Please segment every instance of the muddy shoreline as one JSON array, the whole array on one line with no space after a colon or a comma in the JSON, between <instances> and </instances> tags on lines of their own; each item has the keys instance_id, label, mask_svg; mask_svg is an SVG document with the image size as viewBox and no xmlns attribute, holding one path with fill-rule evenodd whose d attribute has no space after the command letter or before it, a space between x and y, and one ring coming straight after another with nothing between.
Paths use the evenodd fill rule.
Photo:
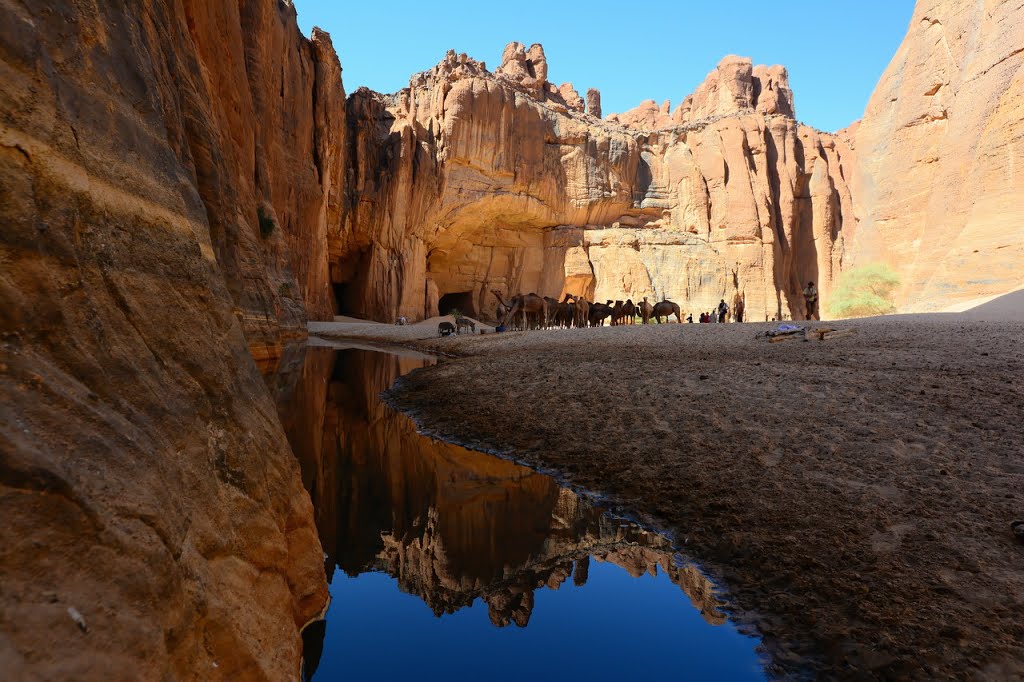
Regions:
<instances>
[{"instance_id":1,"label":"muddy shoreline","mask_svg":"<svg viewBox=\"0 0 1024 682\"><path fill-rule=\"evenodd\" d=\"M1010 521L1023 515L1024 460L1022 323L907 317L833 325L858 328L859 335L829 342L767 343L752 337L765 325L676 325L419 340L409 345L462 357L408 375L389 392L389 400L433 435L525 463L613 503L613 510L670 532L728 593L732 618L760 631L780 674L808 670L827 677L1011 677L1024 673L1024 548L1009 532Z\"/></svg>"}]
</instances>

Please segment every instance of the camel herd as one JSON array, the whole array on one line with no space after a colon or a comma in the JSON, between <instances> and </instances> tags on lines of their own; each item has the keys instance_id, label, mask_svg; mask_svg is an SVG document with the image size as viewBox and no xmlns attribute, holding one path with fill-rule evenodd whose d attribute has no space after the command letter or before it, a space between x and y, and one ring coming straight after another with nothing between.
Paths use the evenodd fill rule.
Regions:
<instances>
[{"instance_id":1,"label":"camel herd","mask_svg":"<svg viewBox=\"0 0 1024 682\"><path fill-rule=\"evenodd\" d=\"M629 300L623 301L588 302L585 298L566 294L562 301L548 297L542 297L533 293L517 295L506 301L498 290L491 290L499 302L497 313L498 324L508 329L578 328L603 326L608 319L611 325L634 324L638 315L643 324L648 324L653 317L658 323L667 322L673 314L678 322L682 322L680 306L676 303L666 300L653 304L649 303L646 296L638 305Z\"/></svg>"}]
</instances>

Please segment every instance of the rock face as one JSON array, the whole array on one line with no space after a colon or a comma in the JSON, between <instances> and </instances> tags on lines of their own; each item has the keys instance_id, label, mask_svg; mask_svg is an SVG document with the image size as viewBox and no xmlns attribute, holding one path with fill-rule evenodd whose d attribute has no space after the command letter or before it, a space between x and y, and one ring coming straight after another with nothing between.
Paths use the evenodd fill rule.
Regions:
<instances>
[{"instance_id":1,"label":"rock face","mask_svg":"<svg viewBox=\"0 0 1024 682\"><path fill-rule=\"evenodd\" d=\"M906 37L874 93L855 138L859 162L852 180L861 222L851 253L854 263L888 262L904 280L896 301L902 311L930 311L1024 287L1024 228L1020 225L1024 197L1024 6L1019 2L962 3L945 0L919 0Z\"/></svg>"},{"instance_id":2,"label":"rock face","mask_svg":"<svg viewBox=\"0 0 1024 682\"><path fill-rule=\"evenodd\" d=\"M289 333L304 334L305 313L331 313L327 269L329 237L338 240L346 133L339 64L325 33L302 39L290 4L260 0L111 3L43 0L0 6L0 221L0 517L0 664L11 679L288 679L298 671L301 626L320 612L326 600L325 577L308 494L242 335L259 356Z\"/></svg>"},{"instance_id":3,"label":"rock face","mask_svg":"<svg viewBox=\"0 0 1024 682\"><path fill-rule=\"evenodd\" d=\"M582 112L573 89L541 82L548 66L541 47L510 43L497 74L489 74L482 64L452 52L432 70L413 76L409 88L389 97L361 89L348 100L354 202L344 230L352 240L332 271L336 289L344 293L342 311L381 320L434 315L447 296L457 297L464 312L487 316L497 306L491 288L559 297L568 292L599 299L671 298L691 312L712 308L720 299L745 300L749 320L803 315L802 282L817 280L825 297L844 256L844 233L854 215L843 169L850 161L850 150L843 141L800 125L792 117L792 98L783 68L753 67L749 59L727 58L688 102L689 111L672 116L668 102L600 121Z\"/></svg>"},{"instance_id":4,"label":"rock face","mask_svg":"<svg viewBox=\"0 0 1024 682\"><path fill-rule=\"evenodd\" d=\"M731 55L724 58L692 95L686 97L673 114L672 120L682 123L754 110L765 115L781 115L791 118L795 117L792 92L789 86L788 73L783 66L754 66L750 59Z\"/></svg>"},{"instance_id":5,"label":"rock face","mask_svg":"<svg viewBox=\"0 0 1024 682\"><path fill-rule=\"evenodd\" d=\"M601 98L601 94L599 90L595 88L591 88L587 90L586 103L586 111L598 119L602 118Z\"/></svg>"}]
</instances>

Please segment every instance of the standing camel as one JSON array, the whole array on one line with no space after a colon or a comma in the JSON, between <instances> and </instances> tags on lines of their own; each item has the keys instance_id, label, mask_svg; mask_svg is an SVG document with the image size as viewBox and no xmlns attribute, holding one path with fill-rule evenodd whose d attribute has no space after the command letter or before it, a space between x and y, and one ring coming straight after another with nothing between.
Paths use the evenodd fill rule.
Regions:
<instances>
[{"instance_id":1,"label":"standing camel","mask_svg":"<svg viewBox=\"0 0 1024 682\"><path fill-rule=\"evenodd\" d=\"M504 300L500 292L496 289L492 289L491 293L496 297L499 302L496 313L496 320L499 325L502 324L511 309L511 305Z\"/></svg>"},{"instance_id":2,"label":"standing camel","mask_svg":"<svg viewBox=\"0 0 1024 682\"><path fill-rule=\"evenodd\" d=\"M621 324L623 313L623 301L619 300L616 300L612 308L611 323L612 326L616 326Z\"/></svg>"},{"instance_id":3,"label":"standing camel","mask_svg":"<svg viewBox=\"0 0 1024 682\"><path fill-rule=\"evenodd\" d=\"M576 307L571 295L567 293L561 302L555 302L555 313L553 316L553 321L557 326L565 328L571 328L575 319ZM544 298L550 304L553 299Z\"/></svg>"},{"instance_id":4,"label":"standing camel","mask_svg":"<svg viewBox=\"0 0 1024 682\"><path fill-rule=\"evenodd\" d=\"M631 299L627 299L623 306L623 315L627 324L631 325L635 324L636 308Z\"/></svg>"},{"instance_id":5,"label":"standing camel","mask_svg":"<svg viewBox=\"0 0 1024 682\"><path fill-rule=\"evenodd\" d=\"M579 328L584 328L588 326L590 318L590 305L583 296L574 297L575 303L575 326Z\"/></svg>"},{"instance_id":6,"label":"standing camel","mask_svg":"<svg viewBox=\"0 0 1024 682\"><path fill-rule=\"evenodd\" d=\"M653 306L648 302L648 297L644 297L642 302L638 305L641 315L643 324L649 324L651 318L653 313Z\"/></svg>"},{"instance_id":7,"label":"standing camel","mask_svg":"<svg viewBox=\"0 0 1024 682\"><path fill-rule=\"evenodd\" d=\"M591 326L604 326L604 320L612 315L613 310L612 305L613 301L609 300L604 304L596 302L590 305L590 314L589 318Z\"/></svg>"},{"instance_id":8,"label":"standing camel","mask_svg":"<svg viewBox=\"0 0 1024 682\"><path fill-rule=\"evenodd\" d=\"M527 314L534 314L538 316L541 328L547 328L549 321L549 308L547 302L541 297L533 293L517 296L512 300L512 307L507 316L503 324L507 325L509 321L514 320L516 313L522 312L523 328L524 330L528 329L527 318Z\"/></svg>"},{"instance_id":9,"label":"standing camel","mask_svg":"<svg viewBox=\"0 0 1024 682\"><path fill-rule=\"evenodd\" d=\"M678 324L682 322L680 308L678 304L665 300L654 305L652 313L659 324L662 324L661 318L665 316L666 322L673 313L676 316Z\"/></svg>"}]
</instances>

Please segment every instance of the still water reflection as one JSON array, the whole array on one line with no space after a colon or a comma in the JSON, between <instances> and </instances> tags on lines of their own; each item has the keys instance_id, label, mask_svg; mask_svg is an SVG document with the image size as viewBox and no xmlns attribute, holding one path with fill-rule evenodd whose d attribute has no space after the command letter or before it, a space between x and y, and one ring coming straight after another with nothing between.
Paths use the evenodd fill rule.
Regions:
<instances>
[{"instance_id":1,"label":"still water reflection","mask_svg":"<svg viewBox=\"0 0 1024 682\"><path fill-rule=\"evenodd\" d=\"M333 599L324 622L306 629L306 679L468 679L513 680L576 677L597 680L659 675L671 679L765 679L755 639L742 635L724 618L710 583L676 553L668 539L606 513L544 475L506 461L418 435L411 420L382 403L378 396L403 374L433 362L432 357L351 347L307 347L291 349L276 368L267 368L266 376L313 502Z\"/></svg>"}]
</instances>

